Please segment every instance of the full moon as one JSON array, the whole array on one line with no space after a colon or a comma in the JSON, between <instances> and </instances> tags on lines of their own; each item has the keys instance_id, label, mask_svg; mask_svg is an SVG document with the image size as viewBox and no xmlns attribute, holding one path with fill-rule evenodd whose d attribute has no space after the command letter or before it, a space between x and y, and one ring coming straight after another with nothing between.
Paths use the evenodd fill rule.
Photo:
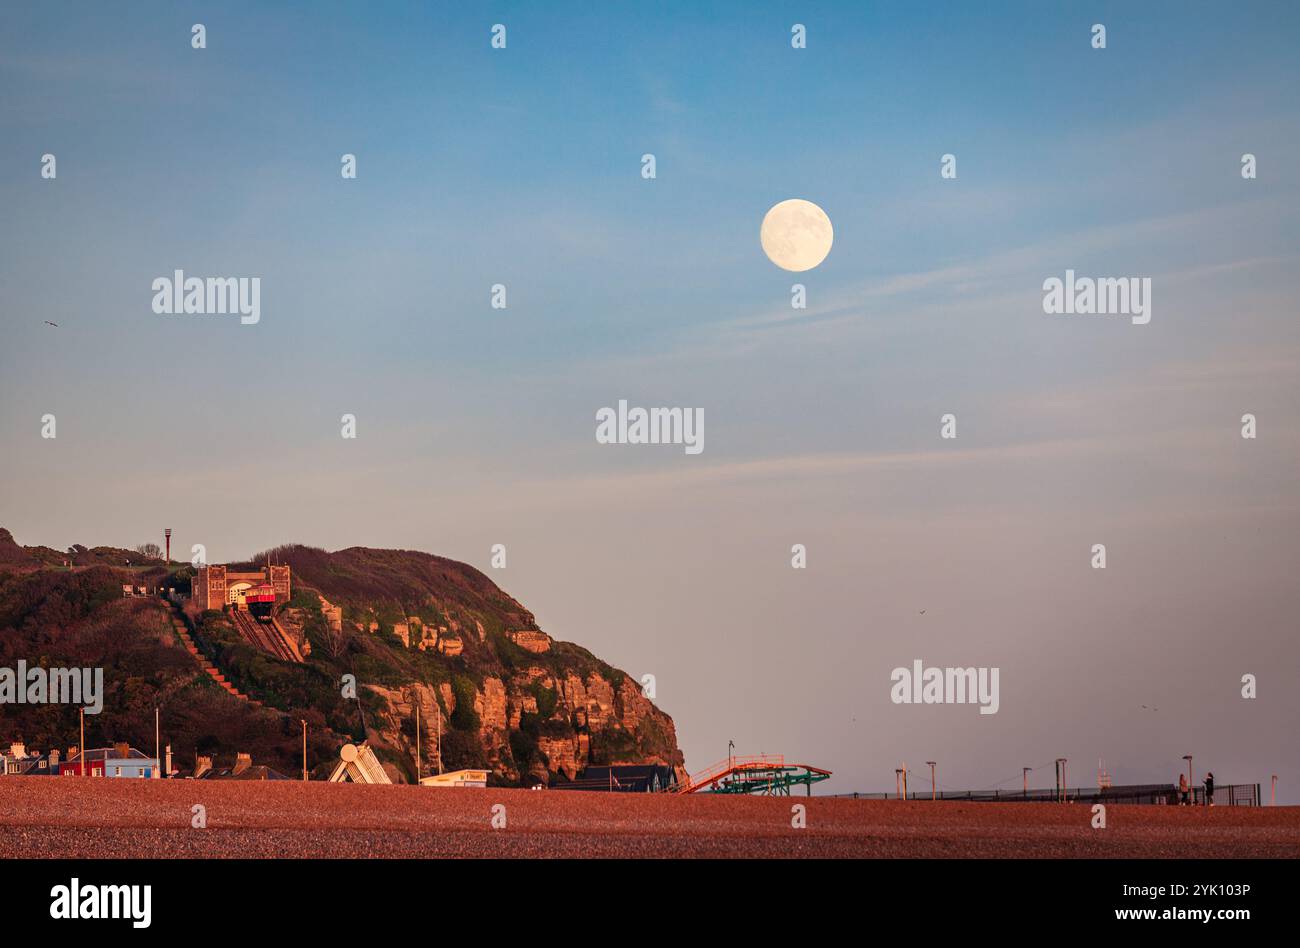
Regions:
<instances>
[{"instance_id":1,"label":"full moon","mask_svg":"<svg viewBox=\"0 0 1300 948\"><path fill-rule=\"evenodd\" d=\"M833 240L833 229L829 217L817 204L801 199L789 199L775 205L765 214L760 231L760 241L765 254L774 264L788 271L807 271L821 264L830 251Z\"/></svg>"}]
</instances>

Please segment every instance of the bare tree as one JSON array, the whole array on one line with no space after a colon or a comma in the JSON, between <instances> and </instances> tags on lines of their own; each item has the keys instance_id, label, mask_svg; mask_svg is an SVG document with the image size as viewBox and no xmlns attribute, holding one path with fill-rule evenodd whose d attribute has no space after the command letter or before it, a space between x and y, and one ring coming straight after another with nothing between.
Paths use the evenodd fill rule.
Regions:
<instances>
[{"instance_id":1,"label":"bare tree","mask_svg":"<svg viewBox=\"0 0 1300 948\"><path fill-rule=\"evenodd\" d=\"M134 551L150 559L157 559L161 558L162 551L158 544L154 543L145 543L135 546Z\"/></svg>"},{"instance_id":2,"label":"bare tree","mask_svg":"<svg viewBox=\"0 0 1300 948\"><path fill-rule=\"evenodd\" d=\"M340 658L348 650L349 636L342 624L336 629L326 616L324 622L323 637L327 652L335 659Z\"/></svg>"}]
</instances>

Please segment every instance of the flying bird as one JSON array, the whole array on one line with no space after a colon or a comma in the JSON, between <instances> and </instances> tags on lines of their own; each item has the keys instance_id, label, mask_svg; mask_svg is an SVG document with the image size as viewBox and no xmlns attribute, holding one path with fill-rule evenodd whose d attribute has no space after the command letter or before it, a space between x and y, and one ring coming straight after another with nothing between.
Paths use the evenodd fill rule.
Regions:
<instances>
[{"instance_id":1,"label":"flying bird","mask_svg":"<svg viewBox=\"0 0 1300 948\"><path fill-rule=\"evenodd\" d=\"M59 328L57 323L52 322L48 320L44 320L45 324L56 328Z\"/></svg>"}]
</instances>

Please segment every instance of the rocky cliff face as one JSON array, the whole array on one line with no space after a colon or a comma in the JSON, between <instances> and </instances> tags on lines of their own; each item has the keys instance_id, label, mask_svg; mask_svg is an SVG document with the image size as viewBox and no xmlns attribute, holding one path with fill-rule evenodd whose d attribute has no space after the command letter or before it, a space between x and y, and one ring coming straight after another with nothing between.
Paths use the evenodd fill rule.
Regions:
<instances>
[{"instance_id":1,"label":"rocky cliff face","mask_svg":"<svg viewBox=\"0 0 1300 948\"><path fill-rule=\"evenodd\" d=\"M574 779L588 764L651 763L683 767L672 719L644 696L635 680L573 643L556 640L538 628L533 614L478 571L464 564L419 552L354 548L333 553L298 546L273 549L254 558L291 567L293 598L279 607L279 620L307 657L303 663L280 661L243 638L225 614L184 603L196 658L170 630L174 617L161 599L123 601L124 582L187 592L193 569L157 564L146 573L102 564L126 558L116 548L74 549L68 554L18 545L0 528L0 656L105 668L107 703L95 739L152 744L152 708L165 707L164 726L179 760L209 755L228 767L240 752L291 774L301 766L300 719L309 722L308 767L320 778L331 769L344 742L368 740L394 781L412 781L416 772L416 708L419 712L420 772L486 767L498 783L513 784ZM28 709L19 714L0 708L0 729L52 747L76 742L76 716L70 709ZM246 701L213 687L202 665L212 665Z\"/></svg>"},{"instance_id":2,"label":"rocky cliff face","mask_svg":"<svg viewBox=\"0 0 1300 948\"><path fill-rule=\"evenodd\" d=\"M478 725L471 731L482 755L467 761L459 741L450 761L443 753L444 770L463 765L483 765L508 782L572 780L590 763L657 763L675 767L684 776L673 720L653 705L626 675L617 686L595 670L584 678L574 671L559 677L546 668L533 666L504 678L488 674L470 693L462 692L461 699L469 699ZM382 711L367 718L366 739L386 758L416 761L415 718L419 706L421 771L426 775L437 771L440 738L462 734L452 722L458 706L456 690L449 684L412 683L400 686L366 685L367 689L382 701ZM390 778L400 782L412 778L405 768L387 763ZM539 711L538 693L543 694L543 706Z\"/></svg>"},{"instance_id":3,"label":"rocky cliff face","mask_svg":"<svg viewBox=\"0 0 1300 948\"><path fill-rule=\"evenodd\" d=\"M419 706L421 772L435 772L440 756L444 770L484 766L506 783L574 779L588 764L653 763L684 768L672 719L645 696L635 680L573 643L557 641L538 628L532 614L480 572L464 564L418 552L352 548L332 554L304 547L284 547L259 555L291 566L305 636L312 641L313 661L328 655L330 634L345 639L341 661L365 659L356 684L369 697L364 733L396 781L414 779L416 752L415 713ZM342 623L330 610L341 610Z\"/></svg>"}]
</instances>

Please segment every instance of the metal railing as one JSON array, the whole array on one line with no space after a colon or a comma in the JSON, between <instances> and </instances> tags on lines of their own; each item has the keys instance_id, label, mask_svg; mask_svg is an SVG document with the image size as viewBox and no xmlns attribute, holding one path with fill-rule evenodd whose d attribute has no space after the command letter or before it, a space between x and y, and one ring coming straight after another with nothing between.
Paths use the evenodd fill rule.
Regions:
<instances>
[{"instance_id":1,"label":"metal railing","mask_svg":"<svg viewBox=\"0 0 1300 948\"><path fill-rule=\"evenodd\" d=\"M1064 796L1068 802L1161 805L1178 803L1178 787L1173 784L1113 786L1104 790L1093 787L1067 788ZM1059 802L1061 791L1051 788L1022 790L936 791L934 799L948 801L986 802ZM1216 785L1213 798L1216 805L1237 806L1262 806L1260 784ZM899 800L898 794L883 792L856 792L852 793L825 795L831 798L876 800ZM930 790L908 791L905 799L909 801L932 800ZM1191 802L1196 805L1206 804L1204 786L1192 787Z\"/></svg>"},{"instance_id":2,"label":"metal railing","mask_svg":"<svg viewBox=\"0 0 1300 948\"><path fill-rule=\"evenodd\" d=\"M750 756L734 756L719 762L689 777L688 781L677 788L677 792L684 793L692 792L730 773L756 769L765 769L784 766L784 755L752 755Z\"/></svg>"}]
</instances>

